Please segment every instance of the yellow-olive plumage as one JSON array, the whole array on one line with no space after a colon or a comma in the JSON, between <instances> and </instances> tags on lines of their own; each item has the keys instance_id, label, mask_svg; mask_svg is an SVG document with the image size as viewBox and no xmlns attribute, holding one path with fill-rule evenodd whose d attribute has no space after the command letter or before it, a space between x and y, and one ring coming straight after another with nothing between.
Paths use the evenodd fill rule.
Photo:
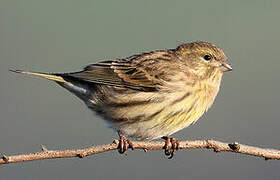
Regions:
<instances>
[{"instance_id":1,"label":"yellow-olive plumage","mask_svg":"<svg viewBox=\"0 0 280 180\"><path fill-rule=\"evenodd\" d=\"M108 121L111 126L123 134L133 137L143 139L154 139L164 136L168 136L184 128L197 121L201 116L213 103L218 92L223 72L231 70L231 67L226 63L227 59L223 51L212 43L204 42L195 42L180 45L175 49L153 51L132 56L127 58L101 62L87 66L84 70L78 72L68 73L53 73L49 74L45 73L28 72L16 70L11 70L15 72L29 74L53 80L83 100L87 106Z\"/></svg>"}]
</instances>

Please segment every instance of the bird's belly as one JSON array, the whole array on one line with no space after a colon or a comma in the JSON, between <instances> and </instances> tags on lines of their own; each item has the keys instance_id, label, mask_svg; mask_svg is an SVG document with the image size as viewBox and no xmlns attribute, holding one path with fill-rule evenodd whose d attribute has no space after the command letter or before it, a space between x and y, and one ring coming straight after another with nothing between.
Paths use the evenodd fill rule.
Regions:
<instances>
[{"instance_id":1,"label":"bird's belly","mask_svg":"<svg viewBox=\"0 0 280 180\"><path fill-rule=\"evenodd\" d=\"M156 139L165 136L169 136L174 133L184 128L197 121L199 118L203 113L202 111L197 111L194 109L189 112L181 112L173 115L169 115L167 116L163 114L168 114L168 112L164 112L160 115L151 120L145 121L145 120L128 124L125 124L117 125L117 129L122 131L125 134L132 137L143 139Z\"/></svg>"},{"instance_id":2,"label":"bird's belly","mask_svg":"<svg viewBox=\"0 0 280 180\"><path fill-rule=\"evenodd\" d=\"M108 105L97 105L94 100L91 102L92 106L87 105L93 110L96 111L109 123L111 127L119 131L128 136L141 139L155 139L164 136L168 136L196 122L212 104L217 93L212 94L204 91L205 87L200 91L189 90L186 92L182 91L159 95L152 93L135 93L130 96L120 97L122 98L107 99Z\"/></svg>"},{"instance_id":3,"label":"bird's belly","mask_svg":"<svg viewBox=\"0 0 280 180\"><path fill-rule=\"evenodd\" d=\"M151 119L144 119L130 123L116 124L117 129L121 130L125 134L132 137L143 139L155 139L159 138L163 136L168 136L196 122L204 113L212 103L212 102L209 103L206 99L198 95L193 97L187 98L178 103L167 106L165 106L164 110L155 116Z\"/></svg>"}]
</instances>

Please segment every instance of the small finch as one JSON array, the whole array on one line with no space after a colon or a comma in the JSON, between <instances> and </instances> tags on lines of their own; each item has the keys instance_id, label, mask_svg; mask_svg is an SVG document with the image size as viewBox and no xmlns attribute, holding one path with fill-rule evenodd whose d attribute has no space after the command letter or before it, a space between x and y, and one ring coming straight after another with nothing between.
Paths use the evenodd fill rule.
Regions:
<instances>
[{"instance_id":1,"label":"small finch","mask_svg":"<svg viewBox=\"0 0 280 180\"><path fill-rule=\"evenodd\" d=\"M214 44L207 42L193 42L180 45L176 49L160 50L135 55L122 59L104 61L86 66L82 71L66 73L47 73L29 72L18 70L10 70L14 72L26 74L42 77L54 81L74 94L82 100L86 104L88 108L94 111L101 116L119 133L120 139L120 152L122 153L127 149L128 144L133 148L133 144L124 136L150 140L162 137L168 137L174 133L196 122L208 109L213 103L219 89L223 72L232 70L231 66L227 63L227 58L222 50Z\"/></svg>"}]
</instances>

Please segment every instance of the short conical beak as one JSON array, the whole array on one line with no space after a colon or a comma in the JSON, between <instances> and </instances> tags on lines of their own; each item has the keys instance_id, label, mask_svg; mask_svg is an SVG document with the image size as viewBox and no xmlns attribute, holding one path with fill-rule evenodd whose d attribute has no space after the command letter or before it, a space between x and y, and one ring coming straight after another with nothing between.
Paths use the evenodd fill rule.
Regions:
<instances>
[{"instance_id":1,"label":"short conical beak","mask_svg":"<svg viewBox=\"0 0 280 180\"><path fill-rule=\"evenodd\" d=\"M223 63L222 63L220 67L221 71L225 72L233 70L232 69L232 67L228 64L225 62Z\"/></svg>"}]
</instances>

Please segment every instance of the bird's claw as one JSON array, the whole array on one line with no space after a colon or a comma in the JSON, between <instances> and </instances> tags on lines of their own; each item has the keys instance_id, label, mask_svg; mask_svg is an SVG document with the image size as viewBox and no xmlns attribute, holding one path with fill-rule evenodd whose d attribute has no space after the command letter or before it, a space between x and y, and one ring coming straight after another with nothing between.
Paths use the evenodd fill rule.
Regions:
<instances>
[{"instance_id":1,"label":"bird's claw","mask_svg":"<svg viewBox=\"0 0 280 180\"><path fill-rule=\"evenodd\" d=\"M166 136L165 136L161 138L165 140L164 152L166 156L169 156L168 159L172 159L176 150L178 150L179 145L179 141L174 138L170 138ZM171 143L171 147L170 145Z\"/></svg>"},{"instance_id":2,"label":"bird's claw","mask_svg":"<svg viewBox=\"0 0 280 180\"><path fill-rule=\"evenodd\" d=\"M122 154L126 152L129 147L133 150L134 148L132 141L125 137L122 133L118 132L120 140L119 138L119 153Z\"/></svg>"}]
</instances>

